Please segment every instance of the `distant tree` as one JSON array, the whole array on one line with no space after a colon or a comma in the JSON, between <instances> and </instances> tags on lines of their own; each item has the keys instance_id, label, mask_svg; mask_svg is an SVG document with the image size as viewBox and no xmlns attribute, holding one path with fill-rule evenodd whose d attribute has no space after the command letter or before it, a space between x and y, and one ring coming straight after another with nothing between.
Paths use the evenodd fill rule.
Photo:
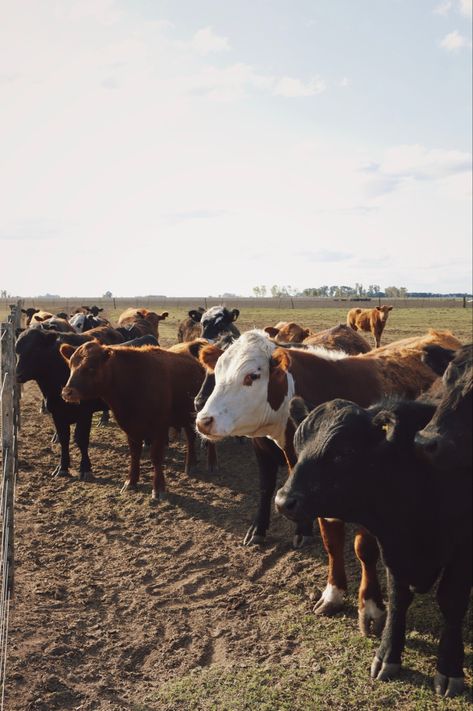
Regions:
<instances>
[{"instance_id":1,"label":"distant tree","mask_svg":"<svg viewBox=\"0 0 473 711\"><path fill-rule=\"evenodd\" d=\"M253 287L252 292L253 290L254 295L258 297L265 297L267 293L267 289L266 285L258 285L260 286Z\"/></svg>"},{"instance_id":2,"label":"distant tree","mask_svg":"<svg viewBox=\"0 0 473 711\"><path fill-rule=\"evenodd\" d=\"M384 292L386 297L389 298L395 298L399 297L400 293L400 291L398 287L394 286L387 286L389 287L385 287Z\"/></svg>"},{"instance_id":3,"label":"distant tree","mask_svg":"<svg viewBox=\"0 0 473 711\"><path fill-rule=\"evenodd\" d=\"M113 296L111 291L108 291L103 294L103 298L107 298L109 299L113 297L111 296Z\"/></svg>"},{"instance_id":4,"label":"distant tree","mask_svg":"<svg viewBox=\"0 0 473 711\"><path fill-rule=\"evenodd\" d=\"M8 294L7 290L1 290L0 293L0 298L8 298L9 295Z\"/></svg>"}]
</instances>

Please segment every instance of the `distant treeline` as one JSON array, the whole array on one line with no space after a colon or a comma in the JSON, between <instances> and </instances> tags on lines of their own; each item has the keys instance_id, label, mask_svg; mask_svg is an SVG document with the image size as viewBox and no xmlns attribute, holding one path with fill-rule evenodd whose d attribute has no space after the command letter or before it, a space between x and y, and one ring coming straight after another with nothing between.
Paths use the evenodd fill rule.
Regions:
<instances>
[{"instance_id":1,"label":"distant treeline","mask_svg":"<svg viewBox=\"0 0 473 711\"><path fill-rule=\"evenodd\" d=\"M325 285L317 287L306 288L302 290L288 285L284 286L274 285L270 287L263 285L257 286L252 289L255 296L260 297L272 296L273 297L321 297L351 299L376 298L404 298L408 297L419 298L433 298L437 297L450 298L468 297L472 295L463 292L451 293L446 294L429 292L411 292L405 287L388 286L383 289L378 284L370 285L365 288L362 284L356 283L354 287L343 285Z\"/></svg>"}]
</instances>

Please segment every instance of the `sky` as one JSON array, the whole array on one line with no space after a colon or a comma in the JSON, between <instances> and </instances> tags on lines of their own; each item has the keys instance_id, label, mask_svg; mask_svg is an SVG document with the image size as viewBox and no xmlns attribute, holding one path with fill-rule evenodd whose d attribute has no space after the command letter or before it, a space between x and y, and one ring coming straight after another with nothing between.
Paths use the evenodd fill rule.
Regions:
<instances>
[{"instance_id":1,"label":"sky","mask_svg":"<svg viewBox=\"0 0 473 711\"><path fill-rule=\"evenodd\" d=\"M411 291L455 292L471 291L471 211L472 175L471 117L472 0L267 0L19 0L0 0L0 287L15 295L100 295L109 290L116 296L163 294L170 296L251 295L253 286L279 284L301 289L326 284L404 286Z\"/></svg>"}]
</instances>

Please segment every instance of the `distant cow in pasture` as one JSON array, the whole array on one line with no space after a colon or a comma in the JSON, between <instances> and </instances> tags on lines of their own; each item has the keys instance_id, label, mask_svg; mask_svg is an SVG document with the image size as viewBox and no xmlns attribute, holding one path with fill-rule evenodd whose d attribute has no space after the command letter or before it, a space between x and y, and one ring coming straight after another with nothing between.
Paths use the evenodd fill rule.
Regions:
<instances>
[{"instance_id":1,"label":"distant cow in pasture","mask_svg":"<svg viewBox=\"0 0 473 711\"><path fill-rule=\"evenodd\" d=\"M448 419L457 384L461 388L462 375L450 387L447 379L445 396L438 408L425 402L389 401L365 409L352 402L338 399L320 405L309 414L300 399L292 400L290 412L298 428L293 439L298 459L287 482L276 494L276 507L294 521L311 521L316 517L328 517L361 524L377 538L388 573L388 615L381 642L373 660L371 677L386 681L399 673L405 640L406 614L415 593L426 593L440 577L436 597L443 619L434 684L436 693L449 697L461 693L464 688L462 622L468 606L472 581L472 486L471 429L461 431L469 441L469 455L460 463L453 460L449 469L435 468L435 456L430 460L419 452L419 446L429 447L429 427L440 440L448 430L447 419L439 434L436 428L445 415ZM461 369L466 352L463 348L454 359ZM467 368L471 376L471 346ZM425 434L418 440L415 433L420 429Z\"/></svg>"},{"instance_id":2,"label":"distant cow in pasture","mask_svg":"<svg viewBox=\"0 0 473 711\"><path fill-rule=\"evenodd\" d=\"M152 496L155 500L165 498L165 484L163 463L169 428L184 429L187 441L185 470L188 475L192 465L196 463L193 398L201 386L204 376L203 368L197 360L188 354L175 353L158 347L147 347L140 349L124 346L103 346L96 342L89 342L76 349L65 344L61 346L61 354L71 367L70 376L62 391L63 398L69 403L101 397L109 406L117 422L127 435L130 453L130 471L123 490L137 488L140 472L140 458L143 441L151 442L150 454L154 469Z\"/></svg>"},{"instance_id":3,"label":"distant cow in pasture","mask_svg":"<svg viewBox=\"0 0 473 711\"><path fill-rule=\"evenodd\" d=\"M240 311L235 308L230 310L223 306L214 306L203 313L201 319L202 328L201 337L209 341L214 341L229 333L234 338L240 337L240 332L234 323L239 317Z\"/></svg>"},{"instance_id":4,"label":"distant cow in pasture","mask_svg":"<svg viewBox=\"0 0 473 711\"><path fill-rule=\"evenodd\" d=\"M135 331L138 335L144 335L148 334L153 335L159 340L159 323L168 317L169 313L165 311L160 314L149 310L145 308L128 308L119 316L118 323L118 327L133 327Z\"/></svg>"},{"instance_id":5,"label":"distant cow in pasture","mask_svg":"<svg viewBox=\"0 0 473 711\"><path fill-rule=\"evenodd\" d=\"M97 327L111 325L107 320L91 314L81 313L75 313L69 320L70 324L74 327L77 332L83 333Z\"/></svg>"},{"instance_id":6,"label":"distant cow in pasture","mask_svg":"<svg viewBox=\"0 0 473 711\"><path fill-rule=\"evenodd\" d=\"M355 308L350 310L347 315L347 325L356 331L358 330L370 333L374 336L376 349L380 346L381 336L386 325L389 313L393 308L393 306L378 306L373 309L367 309Z\"/></svg>"},{"instance_id":7,"label":"distant cow in pasture","mask_svg":"<svg viewBox=\"0 0 473 711\"><path fill-rule=\"evenodd\" d=\"M264 328L265 332L278 343L301 343L311 335L310 329L305 328L294 322L279 322L273 327L269 326Z\"/></svg>"},{"instance_id":8,"label":"distant cow in pasture","mask_svg":"<svg viewBox=\"0 0 473 711\"><path fill-rule=\"evenodd\" d=\"M355 356L317 348L312 352L295 348L287 349L279 347L262 331L247 331L223 353L214 346L204 347L199 356L202 363L214 373L215 387L205 403L197 415L196 425L202 435L215 442L225 437L239 435L253 438L260 474L260 504L256 517L245 538L245 543L263 542L269 523L271 499L275 489L278 468L285 460L291 469L296 460L293 444L294 425L289 418L289 403L294 394L300 395L314 406L337 397L349 398L365 408L389 393L413 398L430 387L437 375L421 360L426 345L435 343L456 349L461 345L450 333L432 332L407 345L402 340L399 348L382 349ZM331 614L342 606L347 584L344 563L344 526L342 522L320 519L321 534L329 557L328 583L315 610L320 614ZM381 624L384 608L376 572L377 544L366 531L360 531L354 543L363 571L360 592L360 627L366 631L372 622L375 628ZM295 545L301 545L312 533L312 525L304 521L296 528Z\"/></svg>"},{"instance_id":9,"label":"distant cow in pasture","mask_svg":"<svg viewBox=\"0 0 473 711\"><path fill-rule=\"evenodd\" d=\"M201 337L202 331L201 319L206 310L202 307L198 307L198 309L193 309L188 311L188 317L182 320L178 328L178 342L181 343L195 340Z\"/></svg>"}]
</instances>

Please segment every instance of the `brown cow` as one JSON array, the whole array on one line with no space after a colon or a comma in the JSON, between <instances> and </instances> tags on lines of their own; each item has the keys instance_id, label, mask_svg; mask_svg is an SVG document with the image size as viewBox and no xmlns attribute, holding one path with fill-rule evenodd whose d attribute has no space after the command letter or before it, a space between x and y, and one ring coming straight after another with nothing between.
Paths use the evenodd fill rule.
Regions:
<instances>
[{"instance_id":1,"label":"brown cow","mask_svg":"<svg viewBox=\"0 0 473 711\"><path fill-rule=\"evenodd\" d=\"M340 350L349 355L355 355L369 352L371 349L365 338L344 324L340 324L310 336L303 341L304 345L315 346L321 346L329 350Z\"/></svg>"},{"instance_id":2,"label":"brown cow","mask_svg":"<svg viewBox=\"0 0 473 711\"><path fill-rule=\"evenodd\" d=\"M265 332L278 343L301 343L312 334L311 333L310 329L305 328L294 322L279 322L273 327L269 326L264 329Z\"/></svg>"},{"instance_id":3,"label":"brown cow","mask_svg":"<svg viewBox=\"0 0 473 711\"><path fill-rule=\"evenodd\" d=\"M92 340L76 349L64 343L59 350L71 368L70 376L62 391L63 399L67 402L75 402L99 397L109 405L117 422L127 435L131 458L129 476L122 490L137 488L140 471L140 456L144 440L151 443L150 457L154 467L152 494L153 499L162 499L165 495L165 482L163 470L164 451L167 445L169 428L184 429L187 441L185 470L188 475L193 464L197 462L195 451L194 409L193 400L204 379L204 370L197 360L189 355L174 353L158 347L137 348L125 346L104 346Z\"/></svg>"},{"instance_id":4,"label":"brown cow","mask_svg":"<svg viewBox=\"0 0 473 711\"><path fill-rule=\"evenodd\" d=\"M347 325L356 331L358 330L367 332L371 332L374 338L376 348L380 347L381 336L385 327L389 313L393 308L393 306L378 306L373 309L365 309L355 308L350 310L347 315Z\"/></svg>"},{"instance_id":5,"label":"brown cow","mask_svg":"<svg viewBox=\"0 0 473 711\"><path fill-rule=\"evenodd\" d=\"M201 337L202 333L201 317L206 310L202 307L198 307L197 309L188 310L188 317L182 320L178 328L178 342L180 343L192 341Z\"/></svg>"},{"instance_id":6,"label":"brown cow","mask_svg":"<svg viewBox=\"0 0 473 711\"><path fill-rule=\"evenodd\" d=\"M167 318L169 314L167 311L158 314L145 308L135 309L137 308L127 308L120 316L118 320L118 326L134 326L139 335L144 335L148 334L153 335L159 340L159 334L158 332L159 322Z\"/></svg>"},{"instance_id":7,"label":"brown cow","mask_svg":"<svg viewBox=\"0 0 473 711\"><path fill-rule=\"evenodd\" d=\"M245 542L262 542L269 524L270 501L276 485L277 470L283 455L290 469L295 465L296 459L293 443L294 425L289 418L289 402L294 395L301 396L314 407L335 398L348 399L365 408L389 394L413 397L428 389L437 376L421 359L426 345L433 343L455 349L462 344L448 332L431 332L425 336L407 340L356 357L319 349L315 352L277 347L263 331L247 331L223 353L214 346L208 346L200 352L201 362L214 371L215 387L197 416L197 428L205 437L215 442L227 436L245 436L253 438L260 471L260 504L257 516L246 537ZM365 634L372 624L377 631L383 623L384 607L376 572L378 551L375 539L363 529L356 534L355 550L363 568L359 596L360 627ZM342 606L347 584L344 562L344 526L342 522L319 519L322 538L329 558L328 584L315 608L318 614L331 614ZM300 525L296 531L296 544L311 534L311 526Z\"/></svg>"}]
</instances>

